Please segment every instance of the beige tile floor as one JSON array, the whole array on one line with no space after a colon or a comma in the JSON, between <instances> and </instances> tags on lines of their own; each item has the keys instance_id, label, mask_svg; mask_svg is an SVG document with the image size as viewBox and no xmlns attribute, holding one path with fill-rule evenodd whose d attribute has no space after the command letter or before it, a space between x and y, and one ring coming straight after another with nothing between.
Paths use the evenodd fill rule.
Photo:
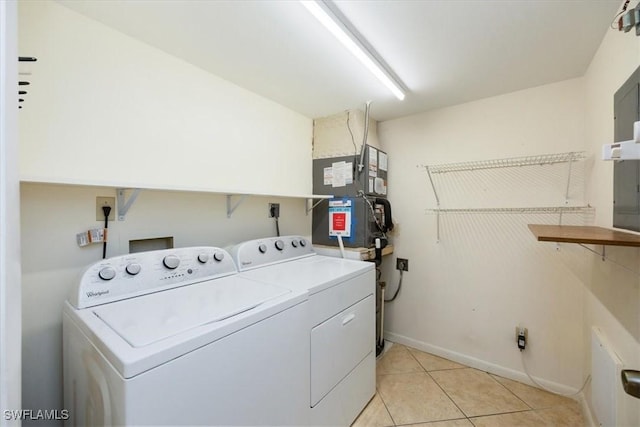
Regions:
<instances>
[{"instance_id":1,"label":"beige tile floor","mask_svg":"<svg viewBox=\"0 0 640 427\"><path fill-rule=\"evenodd\" d=\"M471 368L403 345L393 344L377 362L377 392L352 426L380 427L406 425L421 427L481 427L546 426L581 427L585 425L579 404L572 399L560 396L514 381Z\"/></svg>"}]
</instances>

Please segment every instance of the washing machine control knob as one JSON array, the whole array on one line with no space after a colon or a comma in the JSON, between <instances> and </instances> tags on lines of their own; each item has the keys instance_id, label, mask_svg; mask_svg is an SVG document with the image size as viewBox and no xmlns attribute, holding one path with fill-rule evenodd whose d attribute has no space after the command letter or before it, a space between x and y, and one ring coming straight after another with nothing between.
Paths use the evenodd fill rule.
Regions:
<instances>
[{"instance_id":1,"label":"washing machine control knob","mask_svg":"<svg viewBox=\"0 0 640 427\"><path fill-rule=\"evenodd\" d=\"M277 250L282 251L284 248L284 242L282 240L278 240L275 242L275 246Z\"/></svg>"},{"instance_id":2,"label":"washing machine control knob","mask_svg":"<svg viewBox=\"0 0 640 427\"><path fill-rule=\"evenodd\" d=\"M202 254L199 254L197 259L198 259L199 262L204 264L205 263L209 260L209 255L205 253L200 253Z\"/></svg>"},{"instance_id":3,"label":"washing machine control knob","mask_svg":"<svg viewBox=\"0 0 640 427\"><path fill-rule=\"evenodd\" d=\"M105 267L100 270L98 274L101 279L107 281L112 279L115 277L116 273L115 269L111 267Z\"/></svg>"},{"instance_id":4,"label":"washing machine control knob","mask_svg":"<svg viewBox=\"0 0 640 427\"><path fill-rule=\"evenodd\" d=\"M300 242L299 241L301 247L305 247L307 243L305 239L301 239Z\"/></svg>"},{"instance_id":5,"label":"washing machine control knob","mask_svg":"<svg viewBox=\"0 0 640 427\"><path fill-rule=\"evenodd\" d=\"M299 247L298 246L298 242L296 240L292 240L291 243L291 245L295 248Z\"/></svg>"},{"instance_id":6,"label":"washing machine control knob","mask_svg":"<svg viewBox=\"0 0 640 427\"><path fill-rule=\"evenodd\" d=\"M260 244L258 248L259 252L265 254L267 250L267 246L264 244Z\"/></svg>"},{"instance_id":7,"label":"washing machine control knob","mask_svg":"<svg viewBox=\"0 0 640 427\"><path fill-rule=\"evenodd\" d=\"M172 270L177 268L180 264L180 260L177 256L173 255L168 255L164 257L163 262L164 266L167 268Z\"/></svg>"},{"instance_id":8,"label":"washing machine control knob","mask_svg":"<svg viewBox=\"0 0 640 427\"><path fill-rule=\"evenodd\" d=\"M215 252L213 256L214 260L218 262L221 262L224 258L224 253L222 252Z\"/></svg>"},{"instance_id":9,"label":"washing machine control knob","mask_svg":"<svg viewBox=\"0 0 640 427\"><path fill-rule=\"evenodd\" d=\"M141 265L137 263L130 263L132 264L128 264L125 269L128 274L133 275L137 275L141 270Z\"/></svg>"}]
</instances>

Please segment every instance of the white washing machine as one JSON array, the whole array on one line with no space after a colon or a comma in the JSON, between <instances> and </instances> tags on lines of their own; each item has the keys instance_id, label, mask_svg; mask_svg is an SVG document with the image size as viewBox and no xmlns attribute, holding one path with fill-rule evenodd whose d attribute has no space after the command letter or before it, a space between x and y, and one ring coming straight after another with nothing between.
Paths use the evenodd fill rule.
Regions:
<instances>
[{"instance_id":1,"label":"white washing machine","mask_svg":"<svg viewBox=\"0 0 640 427\"><path fill-rule=\"evenodd\" d=\"M310 423L314 425L350 425L375 394L375 267L374 263L317 255L309 241L299 236L289 236L248 241L232 248L231 252L238 266L240 277L287 288L294 292L309 292L309 318L305 326L307 339L310 343L310 355L307 361L310 373L310 383L306 395Z\"/></svg>"},{"instance_id":2,"label":"white washing machine","mask_svg":"<svg viewBox=\"0 0 640 427\"><path fill-rule=\"evenodd\" d=\"M157 251L120 256L96 263L85 272L63 313L64 389L64 405L70 412L69 425L308 425L309 355L308 331L300 326L308 321L307 292L239 277L231 256L220 248L200 247Z\"/></svg>"}]
</instances>

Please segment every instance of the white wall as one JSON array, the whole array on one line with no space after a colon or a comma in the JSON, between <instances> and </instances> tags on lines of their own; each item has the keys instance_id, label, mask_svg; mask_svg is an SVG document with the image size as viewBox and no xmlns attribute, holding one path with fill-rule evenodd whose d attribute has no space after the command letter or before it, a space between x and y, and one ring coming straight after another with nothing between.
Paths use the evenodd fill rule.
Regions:
<instances>
[{"instance_id":1,"label":"white wall","mask_svg":"<svg viewBox=\"0 0 640 427\"><path fill-rule=\"evenodd\" d=\"M17 164L18 141L17 136L17 108L16 104L17 70L16 62L17 52L17 4L13 1L2 1L0 5L0 181L0 368L0 410L2 417L0 424L19 425L19 423L5 420L4 410L17 410L21 408L21 335L20 238L19 186Z\"/></svg>"},{"instance_id":2,"label":"white wall","mask_svg":"<svg viewBox=\"0 0 640 427\"><path fill-rule=\"evenodd\" d=\"M312 121L305 117L103 25L51 1L20 2L20 52L38 57L26 105L20 118L21 132L21 179L31 181L178 189L187 188L220 191L238 191L277 194L308 194L311 189L310 161L311 155Z\"/></svg>"},{"instance_id":3,"label":"white wall","mask_svg":"<svg viewBox=\"0 0 640 427\"><path fill-rule=\"evenodd\" d=\"M61 308L84 266L101 259L101 245L79 248L75 242L75 234L102 225L95 217L95 196L115 196L115 186L277 194L309 194L311 190L311 152L312 120L222 80L199 69L72 12L54 2L32 1L19 4L20 53L39 58L33 68L32 83L20 119L21 178L25 181L42 181L56 184L23 182L21 189L23 284L23 407L30 409L62 409ZM310 235L310 216L306 216L304 198L249 197L228 220L226 213L226 198L222 194L188 191L143 190L124 221L110 223L108 257L127 253L130 239L173 236L175 246L205 245L222 246L248 239L276 234L274 222L267 217L267 202L281 202L281 233ZM81 185L61 185L70 182Z\"/></svg>"},{"instance_id":4,"label":"white wall","mask_svg":"<svg viewBox=\"0 0 640 427\"><path fill-rule=\"evenodd\" d=\"M604 262L596 255L588 254L588 280L584 283L587 289L585 301L585 340L589 340L591 325L600 328L624 363L624 368L640 370L640 249L607 247L607 256L617 263ZM613 141L614 133L613 106L613 95L640 64L640 39L633 34L608 31L585 76L586 88L586 135L587 148L594 157L598 158L603 143ZM612 227L613 162L595 161L590 175L587 188L588 200L596 209L596 224L607 227ZM619 387L618 394L621 404L618 424L622 426L640 426L640 401L625 394ZM586 360L590 364L589 352L585 352Z\"/></svg>"},{"instance_id":5,"label":"white wall","mask_svg":"<svg viewBox=\"0 0 640 427\"><path fill-rule=\"evenodd\" d=\"M537 243L527 227L528 223L558 223L558 215L520 214L446 214L441 217L441 241L436 243L436 216L424 211L437 205L426 172L415 165L494 159L582 150L584 145L584 88L582 78L562 82L385 122L379 123L379 137L389 156L389 194L398 228L394 235L395 255L409 259L411 270L405 274L402 292L396 301L388 305L386 329L397 339L480 368L521 380L526 380L515 340L515 326L521 324L529 329L529 346L524 355L531 374L561 389L578 388L583 381L582 302L584 290L579 279L567 266L575 263L574 247L565 248L562 260L555 258L556 247ZM568 164L552 166L496 169L435 176L442 208L564 206ZM584 161L573 169L569 205L584 205ZM584 223L588 217L567 214L562 223ZM387 267L387 279L393 292L397 279L396 272Z\"/></svg>"}]
</instances>

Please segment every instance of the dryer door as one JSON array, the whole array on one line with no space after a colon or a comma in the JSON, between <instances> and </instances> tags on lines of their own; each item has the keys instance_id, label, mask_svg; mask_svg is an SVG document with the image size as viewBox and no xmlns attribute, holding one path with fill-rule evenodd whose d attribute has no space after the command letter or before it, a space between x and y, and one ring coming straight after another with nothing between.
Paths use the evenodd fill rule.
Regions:
<instances>
[{"instance_id":1,"label":"dryer door","mask_svg":"<svg viewBox=\"0 0 640 427\"><path fill-rule=\"evenodd\" d=\"M315 405L359 364L373 350L375 338L375 306L374 299L371 295L341 312L312 329L311 334L311 407Z\"/></svg>"}]
</instances>

